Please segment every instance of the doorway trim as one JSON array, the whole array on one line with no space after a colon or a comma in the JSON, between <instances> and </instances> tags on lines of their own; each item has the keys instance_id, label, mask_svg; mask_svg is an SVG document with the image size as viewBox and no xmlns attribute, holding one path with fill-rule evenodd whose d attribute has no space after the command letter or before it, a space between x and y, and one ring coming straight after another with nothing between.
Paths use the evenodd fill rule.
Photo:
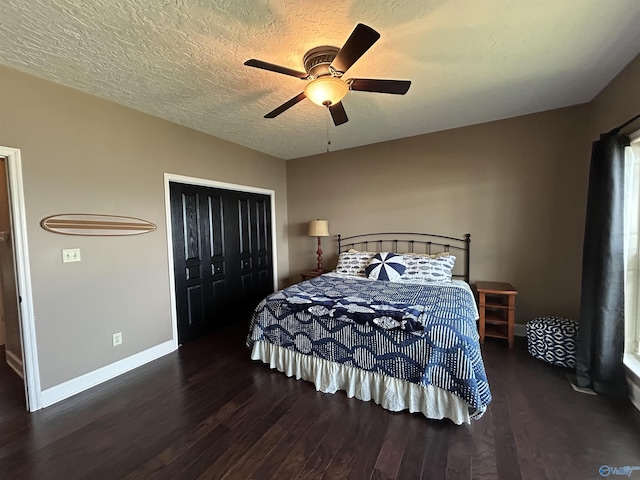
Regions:
<instances>
[{"instance_id":1,"label":"doorway trim","mask_svg":"<svg viewBox=\"0 0 640 480\"><path fill-rule=\"evenodd\" d=\"M20 314L20 325L23 356L24 377L26 394L27 410L32 411L38 410L42 407L41 400L41 389L34 315L27 234L27 230L23 183L21 158L20 149L0 146L0 155L6 159L13 242L18 293L22 300L19 304Z\"/></svg>"},{"instance_id":2,"label":"doorway trim","mask_svg":"<svg viewBox=\"0 0 640 480\"><path fill-rule=\"evenodd\" d=\"M169 274L170 280L170 295L173 337L176 349L178 346L178 330L176 296L176 288L174 270L173 243L173 237L171 223L170 182L201 186L244 192L256 193L270 196L271 212L272 262L273 283L274 291L278 288L277 264L276 221L275 202L275 190L236 184L169 173L164 173L164 179L165 203L165 211L168 251Z\"/></svg>"}]
</instances>

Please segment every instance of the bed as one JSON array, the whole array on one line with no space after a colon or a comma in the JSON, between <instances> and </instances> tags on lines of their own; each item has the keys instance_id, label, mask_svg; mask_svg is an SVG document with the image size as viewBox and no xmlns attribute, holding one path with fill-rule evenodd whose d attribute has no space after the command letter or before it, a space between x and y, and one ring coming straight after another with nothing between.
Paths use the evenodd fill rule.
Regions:
<instances>
[{"instance_id":1,"label":"bed","mask_svg":"<svg viewBox=\"0 0 640 480\"><path fill-rule=\"evenodd\" d=\"M470 235L460 238L428 234L378 233L338 238L338 264L335 271L301 282L269 295L255 309L247 341L252 360L259 360L291 377L313 382L317 390L326 393L345 391L348 397L377 403L387 410L419 412L429 419L449 419L457 424L466 424L482 416L492 399L481 355L476 323L478 312L469 284Z\"/></svg>"}]
</instances>

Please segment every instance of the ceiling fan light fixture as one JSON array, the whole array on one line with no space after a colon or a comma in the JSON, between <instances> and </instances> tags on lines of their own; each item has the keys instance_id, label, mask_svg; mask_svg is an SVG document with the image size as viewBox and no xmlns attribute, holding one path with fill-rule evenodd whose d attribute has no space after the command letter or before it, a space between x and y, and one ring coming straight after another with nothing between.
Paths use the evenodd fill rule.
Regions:
<instances>
[{"instance_id":1,"label":"ceiling fan light fixture","mask_svg":"<svg viewBox=\"0 0 640 480\"><path fill-rule=\"evenodd\" d=\"M349 91L349 85L339 78L328 75L322 76L308 83L304 90L304 95L314 103L321 106L330 106L339 103Z\"/></svg>"}]
</instances>

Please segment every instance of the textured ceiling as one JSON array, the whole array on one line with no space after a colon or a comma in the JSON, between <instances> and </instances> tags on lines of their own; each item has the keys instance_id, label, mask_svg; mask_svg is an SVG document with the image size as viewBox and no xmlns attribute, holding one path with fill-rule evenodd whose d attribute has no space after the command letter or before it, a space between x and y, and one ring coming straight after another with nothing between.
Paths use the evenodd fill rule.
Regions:
<instances>
[{"instance_id":1,"label":"textured ceiling","mask_svg":"<svg viewBox=\"0 0 640 480\"><path fill-rule=\"evenodd\" d=\"M327 151L327 133L335 150L576 104L591 100L640 50L640 0L352 0L348 1L276 0L4 0L0 1L0 63L281 158L290 159ZM412 79L412 87L405 96L350 92L343 101L350 122L335 128L325 108L303 101L273 120L262 116L303 90L305 82L295 78L243 66L243 62L252 57L303 71L302 58L307 49L320 45L341 46L357 23L364 23L379 31L382 37L344 76L349 77Z\"/></svg>"}]
</instances>

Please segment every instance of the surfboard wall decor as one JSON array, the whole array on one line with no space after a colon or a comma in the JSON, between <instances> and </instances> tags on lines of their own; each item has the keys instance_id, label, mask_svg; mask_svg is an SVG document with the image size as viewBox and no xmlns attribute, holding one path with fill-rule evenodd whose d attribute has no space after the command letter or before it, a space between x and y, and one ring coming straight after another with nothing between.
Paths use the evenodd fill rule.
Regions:
<instances>
[{"instance_id":1,"label":"surfboard wall decor","mask_svg":"<svg viewBox=\"0 0 640 480\"><path fill-rule=\"evenodd\" d=\"M111 236L134 235L148 233L156 230L157 226L150 222L133 217L93 214L61 214L47 217L40 222L41 226L46 230L53 233L69 235L90 236Z\"/></svg>"}]
</instances>

